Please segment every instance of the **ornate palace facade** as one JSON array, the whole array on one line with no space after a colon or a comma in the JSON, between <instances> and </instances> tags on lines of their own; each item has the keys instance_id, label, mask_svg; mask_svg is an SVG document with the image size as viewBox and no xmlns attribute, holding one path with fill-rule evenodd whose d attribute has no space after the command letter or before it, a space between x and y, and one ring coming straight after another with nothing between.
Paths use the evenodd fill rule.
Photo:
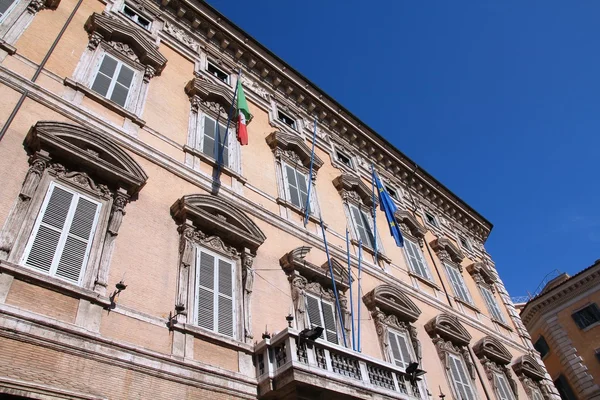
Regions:
<instances>
[{"instance_id":1,"label":"ornate palace facade","mask_svg":"<svg viewBox=\"0 0 600 400\"><path fill-rule=\"evenodd\" d=\"M492 227L486 219L322 91L208 5L198 0L5 0L0 6L0 227L0 392L23 398L114 399L350 399L393 398L516 399L555 400L559 398L484 245ZM397 247L385 228L374 229L370 166L372 161L398 208L396 217L405 237L405 248ZM250 144L241 148L234 135L223 135L240 67L243 87L254 117L248 127ZM345 228L349 227L351 276L356 279L362 241L362 293L348 276ZM313 343L299 336L303 328L323 327L323 335ZM312 120L319 118L311 180ZM320 219L324 221L333 273L329 272ZM426 372L418 382L406 372L416 365ZM217 169L215 143L223 147L223 167ZM307 196L310 210L308 225L302 223ZM378 207L377 220L386 220Z\"/></svg>"}]
</instances>

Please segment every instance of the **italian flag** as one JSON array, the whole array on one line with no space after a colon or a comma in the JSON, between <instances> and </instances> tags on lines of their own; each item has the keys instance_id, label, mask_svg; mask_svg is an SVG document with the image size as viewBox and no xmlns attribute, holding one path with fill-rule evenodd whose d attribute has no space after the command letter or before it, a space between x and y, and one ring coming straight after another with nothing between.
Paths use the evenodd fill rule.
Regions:
<instances>
[{"instance_id":1,"label":"italian flag","mask_svg":"<svg viewBox=\"0 0 600 400\"><path fill-rule=\"evenodd\" d=\"M237 115L238 120L237 131L237 138L241 145L248 145L248 140L247 123L249 123L253 117L249 110L248 104L245 98L245 96L240 79L238 79L237 86Z\"/></svg>"}]
</instances>

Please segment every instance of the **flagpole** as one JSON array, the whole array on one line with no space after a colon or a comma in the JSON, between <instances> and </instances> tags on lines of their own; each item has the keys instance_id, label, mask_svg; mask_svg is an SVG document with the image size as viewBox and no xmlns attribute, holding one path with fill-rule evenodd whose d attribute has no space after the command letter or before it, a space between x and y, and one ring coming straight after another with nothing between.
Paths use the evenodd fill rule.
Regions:
<instances>
[{"instance_id":1,"label":"flagpole","mask_svg":"<svg viewBox=\"0 0 600 400\"><path fill-rule=\"evenodd\" d=\"M235 101L237 96L238 88L238 83L241 77L242 73L241 67L238 72L234 94L228 117L226 128L225 136L222 145L220 139L220 130L217 124L218 139L217 137L219 152L217 160L217 177L219 176L222 165L222 161L223 153L225 147L224 145L228 138L229 128L232 117L234 112L235 106Z\"/></svg>"},{"instance_id":2,"label":"flagpole","mask_svg":"<svg viewBox=\"0 0 600 400\"><path fill-rule=\"evenodd\" d=\"M374 166L373 162L371 166L372 172L372 192L373 214L373 223L374 229L373 227L374 249L374 260L376 265L378 265L378 260L377 237L377 231L376 212L376 208L375 185L375 173Z\"/></svg>"},{"instance_id":3,"label":"flagpole","mask_svg":"<svg viewBox=\"0 0 600 400\"><path fill-rule=\"evenodd\" d=\"M358 308L357 312L358 319L357 324L358 322L357 333L357 348L358 352L361 352L361 303L360 299L361 295L361 282L362 260L362 240L359 240L359 246L358 269L358 287L357 302Z\"/></svg>"},{"instance_id":4,"label":"flagpole","mask_svg":"<svg viewBox=\"0 0 600 400\"><path fill-rule=\"evenodd\" d=\"M309 177L307 184L308 185L307 196L305 207L305 214L303 222L305 228L307 224L309 216L310 206L310 200L312 184L313 169L314 157L316 137L317 127L317 119L315 115L314 124L314 128L312 142L311 158L310 162Z\"/></svg>"},{"instance_id":5,"label":"flagpole","mask_svg":"<svg viewBox=\"0 0 600 400\"><path fill-rule=\"evenodd\" d=\"M355 352L356 350L355 326L354 319L353 296L352 279L351 261L350 259L349 232L347 227L346 229L346 238L347 252L348 274L348 278L350 298L350 308L351 320L352 342L352 347Z\"/></svg>"}]
</instances>

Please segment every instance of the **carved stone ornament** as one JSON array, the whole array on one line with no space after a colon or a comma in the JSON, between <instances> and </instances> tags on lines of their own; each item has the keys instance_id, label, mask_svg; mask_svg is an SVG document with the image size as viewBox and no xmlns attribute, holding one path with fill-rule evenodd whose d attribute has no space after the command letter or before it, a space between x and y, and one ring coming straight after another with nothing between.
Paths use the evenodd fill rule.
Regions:
<instances>
[{"instance_id":1,"label":"carved stone ornament","mask_svg":"<svg viewBox=\"0 0 600 400\"><path fill-rule=\"evenodd\" d=\"M203 107L205 107L218 115L221 114L225 120L228 118L227 110L230 110L233 99L233 93L227 88L222 85L217 84L201 76L196 76L187 83L185 87L185 93L189 96L191 101L195 98L199 99Z\"/></svg>"},{"instance_id":2,"label":"carved stone ornament","mask_svg":"<svg viewBox=\"0 0 600 400\"><path fill-rule=\"evenodd\" d=\"M37 14L40 11L44 9L55 9L59 6L60 0L31 0L27 7L27 11L33 14Z\"/></svg>"},{"instance_id":3,"label":"carved stone ornament","mask_svg":"<svg viewBox=\"0 0 600 400\"><path fill-rule=\"evenodd\" d=\"M268 91L263 87L253 80L246 75L242 75L241 77L242 85L248 88L260 97L267 101L270 101L270 95Z\"/></svg>"},{"instance_id":4,"label":"carved stone ornament","mask_svg":"<svg viewBox=\"0 0 600 400\"><path fill-rule=\"evenodd\" d=\"M344 173L333 180L333 184L343 198L350 198L347 196L355 196L348 193L355 192L361 203L368 207L373 207L373 198L371 189L364 183L360 177ZM377 197L374 202L378 202Z\"/></svg>"},{"instance_id":5,"label":"carved stone ornament","mask_svg":"<svg viewBox=\"0 0 600 400\"><path fill-rule=\"evenodd\" d=\"M474 262L466 268L467 271L473 278L477 283L482 283L487 285L493 293L494 291L494 285L496 282L496 280L486 264L482 262Z\"/></svg>"},{"instance_id":6,"label":"carved stone ornament","mask_svg":"<svg viewBox=\"0 0 600 400\"><path fill-rule=\"evenodd\" d=\"M318 137L322 139L327 141L329 140L329 136L328 134L318 122L317 124L317 129L316 133ZM303 123L303 127L311 132L311 133L314 132L314 118L312 121L306 118L301 119Z\"/></svg>"},{"instance_id":7,"label":"carved stone ornament","mask_svg":"<svg viewBox=\"0 0 600 400\"><path fill-rule=\"evenodd\" d=\"M308 168L310 167L311 159L311 150L302 138L296 135L287 133L280 131L274 131L266 137L266 142L276 154L282 155ZM315 154L313 161L313 170L315 174L323 165L325 163Z\"/></svg>"},{"instance_id":8,"label":"carved stone ornament","mask_svg":"<svg viewBox=\"0 0 600 400\"><path fill-rule=\"evenodd\" d=\"M177 40L194 51L197 52L199 48L198 42L188 34L187 34L185 30L178 27L174 24L166 20L162 30L164 31Z\"/></svg>"},{"instance_id":9,"label":"carved stone ornament","mask_svg":"<svg viewBox=\"0 0 600 400\"><path fill-rule=\"evenodd\" d=\"M399 210L395 212L395 217L404 233L407 233L417 239L423 239L427 230L411 213L405 210Z\"/></svg>"},{"instance_id":10,"label":"carved stone ornament","mask_svg":"<svg viewBox=\"0 0 600 400\"><path fill-rule=\"evenodd\" d=\"M96 44L88 44L88 47L93 48L97 46L98 37L102 37L105 42L131 59L134 59L144 65L151 66L156 72L156 74L160 74L166 65L167 60L158 50L155 44L151 43L137 28L122 23L103 14L93 13L86 22L84 27L90 36L90 42L93 39Z\"/></svg>"},{"instance_id":11,"label":"carved stone ornament","mask_svg":"<svg viewBox=\"0 0 600 400\"><path fill-rule=\"evenodd\" d=\"M312 247L307 246L302 246L290 251L280 258L280 264L285 273L290 276L296 271L302 276L310 281L319 282L325 287L329 287L332 285L327 260L320 266L305 260ZM348 289L348 274L347 269L334 259L332 259L332 268L338 290L344 291Z\"/></svg>"},{"instance_id":12,"label":"carved stone ornament","mask_svg":"<svg viewBox=\"0 0 600 400\"><path fill-rule=\"evenodd\" d=\"M421 310L415 305L413 301L396 286L386 284L382 284L363 296L363 300L368 309L373 310L378 309L388 314L393 315L403 321L411 323L416 321L421 313Z\"/></svg>"},{"instance_id":13,"label":"carved stone ornament","mask_svg":"<svg viewBox=\"0 0 600 400\"><path fill-rule=\"evenodd\" d=\"M528 355L523 355L516 360L512 366L514 371L517 376L521 377L522 375L531 379L535 381L540 381L545 378L545 374L542 368L532 356Z\"/></svg>"},{"instance_id":14,"label":"carved stone ornament","mask_svg":"<svg viewBox=\"0 0 600 400\"><path fill-rule=\"evenodd\" d=\"M446 238L441 237L434 240L430 243L433 249L438 255L440 259L444 261L446 260L451 261L456 263L461 271L462 273L462 268L460 265L465 256L450 240Z\"/></svg>"}]
</instances>

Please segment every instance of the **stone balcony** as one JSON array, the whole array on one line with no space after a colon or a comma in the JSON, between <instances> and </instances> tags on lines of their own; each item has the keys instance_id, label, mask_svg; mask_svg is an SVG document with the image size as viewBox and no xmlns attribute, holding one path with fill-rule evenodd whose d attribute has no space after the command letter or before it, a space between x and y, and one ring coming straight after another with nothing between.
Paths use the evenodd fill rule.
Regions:
<instances>
[{"instance_id":1,"label":"stone balcony","mask_svg":"<svg viewBox=\"0 0 600 400\"><path fill-rule=\"evenodd\" d=\"M331 400L362 399L421 399L419 391L406 380L404 371L396 366L320 339L313 343L298 346L298 331L288 328L270 338L264 339L255 346L255 362L257 373L259 399L324 399Z\"/></svg>"}]
</instances>

